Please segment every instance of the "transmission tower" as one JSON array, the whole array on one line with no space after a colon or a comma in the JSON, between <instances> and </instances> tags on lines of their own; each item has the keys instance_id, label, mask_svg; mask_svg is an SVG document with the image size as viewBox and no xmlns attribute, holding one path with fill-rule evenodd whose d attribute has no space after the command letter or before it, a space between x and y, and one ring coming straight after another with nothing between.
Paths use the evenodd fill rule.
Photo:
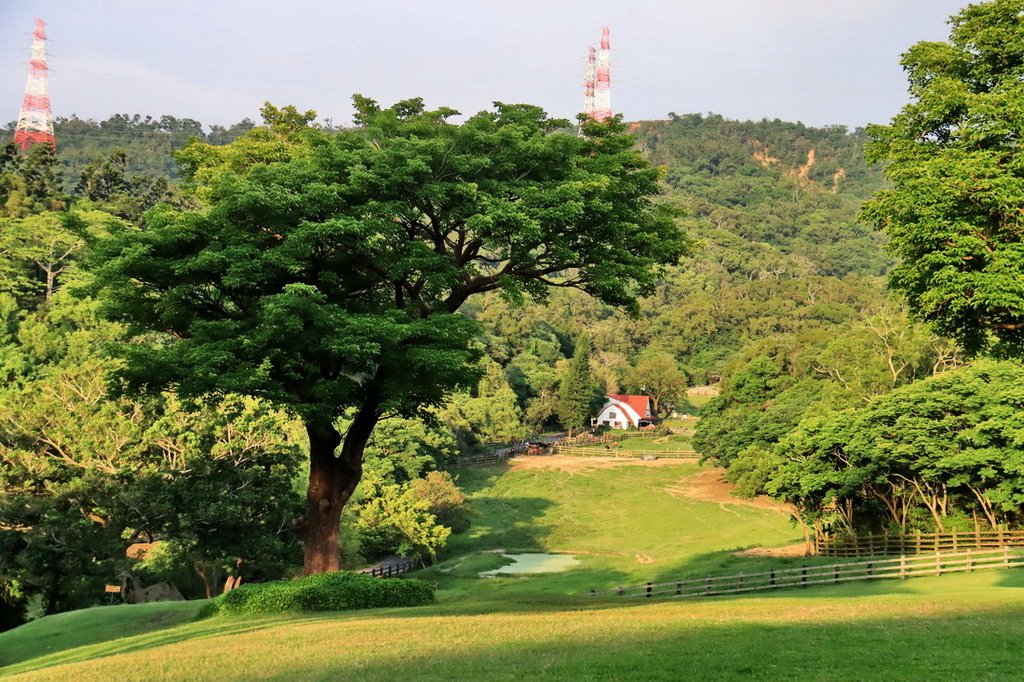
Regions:
<instances>
[{"instance_id":1,"label":"transmission tower","mask_svg":"<svg viewBox=\"0 0 1024 682\"><path fill-rule=\"evenodd\" d=\"M43 20L36 18L29 67L29 74L14 135L14 143L22 149L26 150L37 144L44 143L55 147L55 141L51 108L48 93L48 72L45 24Z\"/></svg>"},{"instance_id":2,"label":"transmission tower","mask_svg":"<svg viewBox=\"0 0 1024 682\"><path fill-rule=\"evenodd\" d=\"M584 112L589 118L594 119L594 113L595 88L596 74L596 48L590 45L588 53L588 58L584 84L585 89Z\"/></svg>"},{"instance_id":3,"label":"transmission tower","mask_svg":"<svg viewBox=\"0 0 1024 682\"><path fill-rule=\"evenodd\" d=\"M594 105L591 117L597 121L605 121L612 117L610 81L610 42L608 26L603 26L600 48L597 52L596 65L596 74L594 90Z\"/></svg>"}]
</instances>

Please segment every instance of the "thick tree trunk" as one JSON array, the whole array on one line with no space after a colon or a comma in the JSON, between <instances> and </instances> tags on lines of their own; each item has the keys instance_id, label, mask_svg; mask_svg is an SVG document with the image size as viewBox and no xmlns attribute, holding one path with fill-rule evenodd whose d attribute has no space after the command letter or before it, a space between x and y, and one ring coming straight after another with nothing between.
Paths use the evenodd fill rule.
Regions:
<instances>
[{"instance_id":1,"label":"thick tree trunk","mask_svg":"<svg viewBox=\"0 0 1024 682\"><path fill-rule=\"evenodd\" d=\"M303 575L309 575L339 570L339 527L342 510L352 495L361 477L363 453L367 442L379 418L376 401L367 401L357 413L345 437L340 453L335 454L342 441L341 434L329 423L309 421L306 425L310 446L310 471L307 495L307 513L301 525L304 556Z\"/></svg>"}]
</instances>

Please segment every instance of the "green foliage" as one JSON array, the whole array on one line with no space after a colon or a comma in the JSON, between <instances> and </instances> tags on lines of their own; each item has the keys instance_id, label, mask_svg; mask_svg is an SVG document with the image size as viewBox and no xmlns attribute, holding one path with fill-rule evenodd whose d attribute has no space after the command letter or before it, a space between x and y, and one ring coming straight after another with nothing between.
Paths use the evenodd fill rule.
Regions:
<instances>
[{"instance_id":1,"label":"green foliage","mask_svg":"<svg viewBox=\"0 0 1024 682\"><path fill-rule=\"evenodd\" d=\"M425 560L433 560L445 545L452 530L440 524L431 511L432 501L416 494L407 486L385 485L377 488L359 507L356 525L360 535L361 547L368 556L396 553L405 557L418 557Z\"/></svg>"},{"instance_id":2,"label":"green foliage","mask_svg":"<svg viewBox=\"0 0 1024 682\"><path fill-rule=\"evenodd\" d=\"M752 357L729 368L721 394L702 409L693 444L705 458L729 469L728 478L736 482L743 478L746 492L760 492L754 481L762 480L771 459L761 462L756 461L807 416L859 405L894 388L959 364L956 346L930 335L922 325L910 321L900 307L884 304L863 313L861 318L838 326L828 335L798 334L765 341L747 348Z\"/></svg>"},{"instance_id":3,"label":"green foliage","mask_svg":"<svg viewBox=\"0 0 1024 682\"><path fill-rule=\"evenodd\" d=\"M571 435L588 424L595 404L601 400L600 390L593 378L590 364L591 356L591 345L588 336L582 336L578 341L571 361L561 380L558 393L557 414L562 425Z\"/></svg>"},{"instance_id":4,"label":"green foliage","mask_svg":"<svg viewBox=\"0 0 1024 682\"><path fill-rule=\"evenodd\" d=\"M51 146L42 144L33 146L28 152L21 152L12 144L7 144L0 151L0 217L11 217L18 218L44 211L55 211L66 207L66 198L60 189L60 175L56 153Z\"/></svg>"},{"instance_id":5,"label":"green foliage","mask_svg":"<svg viewBox=\"0 0 1024 682\"><path fill-rule=\"evenodd\" d=\"M886 126L870 126L869 159L883 163L893 188L880 192L864 209L865 217L887 233L891 251L900 258L890 277L892 287L906 295L913 312L932 323L937 332L955 339L973 354L988 351L1006 356L1024 353L1024 261L1020 233L1024 218L1019 209L1024 200L1024 181L1019 170L1024 159L1017 139L1024 133L1024 61L1020 58L1024 37L1024 1L998 0L970 5L951 19L950 42L918 42L901 59L908 77L912 101Z\"/></svg>"},{"instance_id":6,"label":"green foliage","mask_svg":"<svg viewBox=\"0 0 1024 682\"><path fill-rule=\"evenodd\" d=\"M806 417L794 431L779 441L775 457L781 463L765 486L772 493L797 505L807 523L830 523L845 531L891 527L905 531L914 522L916 508L932 518L927 526L941 531L955 527L955 517L977 515L995 528L1002 524L1019 525L1024 519L1024 444L1020 435L1024 430L1024 394L1021 390L1024 369L1017 363L982 361L897 388L860 408Z\"/></svg>"},{"instance_id":7,"label":"green foliage","mask_svg":"<svg viewBox=\"0 0 1024 682\"><path fill-rule=\"evenodd\" d=\"M91 201L96 202L115 215L137 223L139 222L144 212L161 202L171 199L170 187L166 177L138 174L128 175L128 158L123 150L118 149L108 156L101 156L88 165L82 172L75 193Z\"/></svg>"},{"instance_id":8,"label":"green foliage","mask_svg":"<svg viewBox=\"0 0 1024 682\"><path fill-rule=\"evenodd\" d=\"M204 608L201 616L252 614L271 614L293 612L317 612L377 608L420 606L435 603L434 591L427 582L415 579L379 579L365 575L342 572L334 572L301 577L295 580L243 585L217 597Z\"/></svg>"},{"instance_id":9,"label":"green foliage","mask_svg":"<svg viewBox=\"0 0 1024 682\"><path fill-rule=\"evenodd\" d=\"M650 397L653 404L653 414L657 416L671 412L677 401L684 397L687 384L686 376L680 371L677 361L670 353L653 348L647 348L639 355L635 364L627 374L628 382L632 389Z\"/></svg>"},{"instance_id":10,"label":"green foliage","mask_svg":"<svg viewBox=\"0 0 1024 682\"><path fill-rule=\"evenodd\" d=\"M451 474L447 472L434 471L428 473L422 478L410 482L409 493L413 498L426 501L430 512L434 515L438 523L450 529L454 535L467 531L471 524L471 512L466 495L460 490Z\"/></svg>"},{"instance_id":11,"label":"green foliage","mask_svg":"<svg viewBox=\"0 0 1024 682\"><path fill-rule=\"evenodd\" d=\"M381 421L368 441L364 457L364 479L368 485L383 484L404 484L419 478L426 472L440 465L454 460L458 452L456 437L450 430L438 424L433 424L421 419L404 419L395 417Z\"/></svg>"},{"instance_id":12,"label":"green foliage","mask_svg":"<svg viewBox=\"0 0 1024 682\"><path fill-rule=\"evenodd\" d=\"M521 440L528 435L528 429L524 424L516 393L512 389L501 367L493 361L485 360L483 373L475 395L461 393L450 396L446 405L438 413L438 417L446 423L454 432L463 450L467 450L480 443L508 443Z\"/></svg>"}]
</instances>

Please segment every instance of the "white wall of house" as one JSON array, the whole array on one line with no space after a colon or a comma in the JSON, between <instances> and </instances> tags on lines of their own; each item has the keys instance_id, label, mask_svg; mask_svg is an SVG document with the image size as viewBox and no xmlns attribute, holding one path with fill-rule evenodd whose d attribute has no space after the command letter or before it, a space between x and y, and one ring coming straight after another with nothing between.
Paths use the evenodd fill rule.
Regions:
<instances>
[{"instance_id":1,"label":"white wall of house","mask_svg":"<svg viewBox=\"0 0 1024 682\"><path fill-rule=\"evenodd\" d=\"M614 400L608 400L599 413L595 420L595 425L600 426L607 426L617 429L639 428L640 415L628 405Z\"/></svg>"}]
</instances>

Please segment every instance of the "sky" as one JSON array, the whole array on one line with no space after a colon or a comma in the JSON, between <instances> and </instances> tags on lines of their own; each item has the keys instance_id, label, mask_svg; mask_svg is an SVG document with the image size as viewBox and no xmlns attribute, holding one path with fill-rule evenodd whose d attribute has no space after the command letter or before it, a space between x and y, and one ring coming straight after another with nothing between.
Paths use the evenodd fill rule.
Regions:
<instances>
[{"instance_id":1,"label":"sky","mask_svg":"<svg viewBox=\"0 0 1024 682\"><path fill-rule=\"evenodd\" d=\"M525 0L275 0L0 0L0 121L16 120L25 83L34 16L47 20L50 40L50 94L54 115L101 119L115 113L168 114L223 126L257 114L264 100L318 111L320 117L342 125L351 121L351 95L358 92L386 104L410 97L423 97L429 107L448 106L470 115L497 101L538 104L553 115L572 118L581 110L587 45L597 42L604 23L612 30L612 107L628 120L663 119L670 113L714 112L735 119L779 118L813 125L885 123L907 102L906 81L899 63L900 54L917 41L948 38L947 18L969 3L965 0Z\"/></svg>"}]
</instances>

